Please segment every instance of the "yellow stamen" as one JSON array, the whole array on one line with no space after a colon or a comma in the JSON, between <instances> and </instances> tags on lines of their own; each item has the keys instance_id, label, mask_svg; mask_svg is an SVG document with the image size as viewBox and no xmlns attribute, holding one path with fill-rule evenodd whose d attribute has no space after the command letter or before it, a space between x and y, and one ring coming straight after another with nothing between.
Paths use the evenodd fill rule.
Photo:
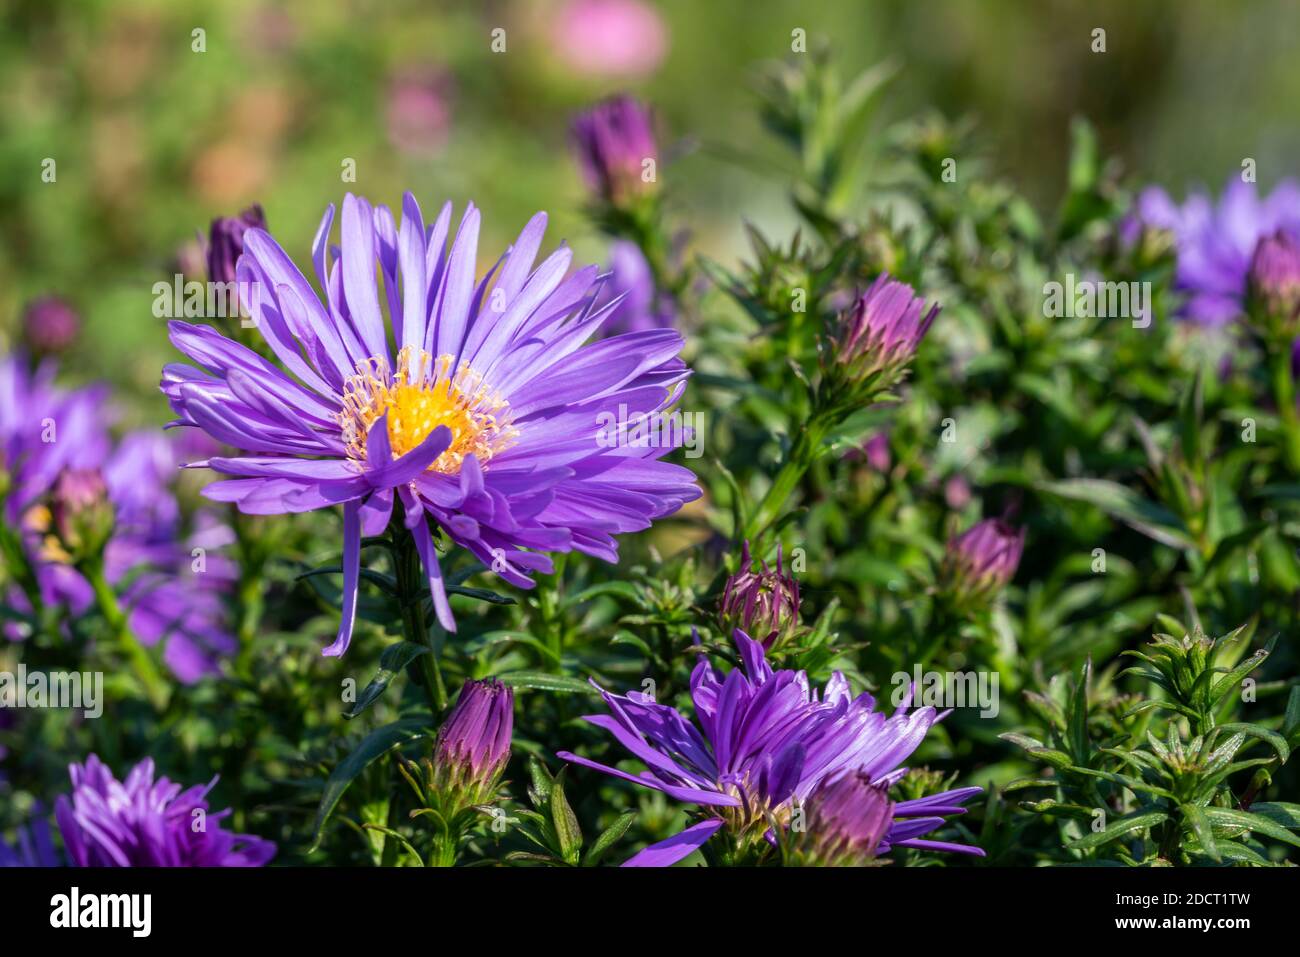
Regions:
<instances>
[{"instance_id":1,"label":"yellow stamen","mask_svg":"<svg viewBox=\"0 0 1300 957\"><path fill-rule=\"evenodd\" d=\"M364 361L344 383L343 410L339 415L346 451L353 461L365 462L367 433L374 422L387 413L387 432L393 456L399 458L420 445L436 427L445 425L452 431L452 443L428 469L445 474L457 474L466 456L473 453L484 468L492 456L511 445L519 433L511 426L508 404L483 382L482 377L467 366L457 368L455 356L443 355L435 359L427 352L407 345L398 354L395 373L390 370L386 359L378 356Z\"/></svg>"}]
</instances>

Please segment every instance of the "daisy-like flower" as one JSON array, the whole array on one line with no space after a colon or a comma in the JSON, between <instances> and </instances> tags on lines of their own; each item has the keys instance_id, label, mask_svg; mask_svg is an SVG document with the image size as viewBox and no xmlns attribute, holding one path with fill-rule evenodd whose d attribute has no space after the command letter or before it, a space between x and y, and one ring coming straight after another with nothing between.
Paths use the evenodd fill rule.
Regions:
<instances>
[{"instance_id":1,"label":"daisy-like flower","mask_svg":"<svg viewBox=\"0 0 1300 957\"><path fill-rule=\"evenodd\" d=\"M56 805L56 818L67 851L76 867L254 867L266 865L277 851L274 844L258 837L226 831L219 822L231 812L210 813L206 796L217 781L185 789L162 776L155 781L154 761L147 759L134 767L124 782L119 782L94 753L84 765L74 764L69 768L73 789L71 796L60 796Z\"/></svg>"},{"instance_id":2,"label":"daisy-like flower","mask_svg":"<svg viewBox=\"0 0 1300 957\"><path fill-rule=\"evenodd\" d=\"M1175 286L1188 296L1180 312L1187 318L1206 325L1217 326L1235 320L1243 314L1252 258L1261 240L1278 232L1300 239L1300 184L1290 180L1280 183L1270 195L1260 197L1254 184L1232 177L1217 204L1210 195L1200 191L1189 196L1180 207L1162 188L1150 187L1139 195L1134 212L1124 224L1125 238L1132 242L1142 226L1171 232L1174 238L1177 258Z\"/></svg>"},{"instance_id":3,"label":"daisy-like flower","mask_svg":"<svg viewBox=\"0 0 1300 957\"><path fill-rule=\"evenodd\" d=\"M251 313L279 365L205 326L172 322L171 339L198 366L168 365L161 385L182 425L195 426L242 453L197 462L234 478L207 486L206 495L252 514L299 512L342 504L344 601L338 638L324 652L340 656L350 643L356 609L361 537L383 531L398 500L424 564L438 621L450 631L455 627L428 521L510 583L531 588L533 573L553 568L547 552L580 551L613 562L617 557L616 534L640 530L700 495L690 470L658 460L672 450L609 442L599 423L622 408L628 421L665 409L679 399L689 373L678 354L684 342L674 330L648 330L589 342L613 307L594 308L597 267L569 271L572 255L564 246L533 268L547 221L538 213L494 267L480 278L476 262L480 213L471 203L448 250L452 208L448 202L430 228L410 194L404 198L400 228L389 210L348 194L343 203L341 248L329 247L335 207L328 208L316 235L312 258L322 297L265 230L248 229L236 275L251 292Z\"/></svg>"},{"instance_id":4,"label":"daisy-like flower","mask_svg":"<svg viewBox=\"0 0 1300 957\"><path fill-rule=\"evenodd\" d=\"M843 675L836 671L821 693L811 690L806 672L789 670L774 671L766 661L761 645L738 630L734 636L742 666L723 677L703 658L692 673L691 692L699 729L678 711L636 691L619 696L601 690L610 714L585 716L586 721L607 731L648 769L637 776L568 752L559 752L561 758L659 791L702 808L703 818L684 831L635 855L624 866L668 866L686 857L725 827L737 843L773 841L772 826L788 826L794 806L803 804L821 784L847 772L858 772L879 788L893 786L907 771L899 765L915 751L932 725L944 716L927 706L908 713L906 701L890 718L875 710L875 700L866 692L854 698ZM922 839L945 823L945 815L963 813L962 803L982 789L972 786L893 805L891 823L875 852L885 854L892 845L983 854L977 847Z\"/></svg>"}]
</instances>

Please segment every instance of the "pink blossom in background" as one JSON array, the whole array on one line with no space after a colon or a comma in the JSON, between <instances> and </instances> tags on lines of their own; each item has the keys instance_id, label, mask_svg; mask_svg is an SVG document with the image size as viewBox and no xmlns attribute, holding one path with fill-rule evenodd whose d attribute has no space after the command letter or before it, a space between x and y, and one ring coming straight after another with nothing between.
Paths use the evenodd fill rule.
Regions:
<instances>
[{"instance_id":1,"label":"pink blossom in background","mask_svg":"<svg viewBox=\"0 0 1300 957\"><path fill-rule=\"evenodd\" d=\"M445 144L451 121L451 82L448 76L440 70L428 68L412 68L397 72L390 80L386 103L388 136L393 146L402 152L410 154L429 154L438 152Z\"/></svg>"},{"instance_id":2,"label":"pink blossom in background","mask_svg":"<svg viewBox=\"0 0 1300 957\"><path fill-rule=\"evenodd\" d=\"M654 71L662 61L668 49L668 30L658 11L640 0L568 0L552 22L552 42L566 64L579 73L612 76L644 76Z\"/></svg>"}]
</instances>

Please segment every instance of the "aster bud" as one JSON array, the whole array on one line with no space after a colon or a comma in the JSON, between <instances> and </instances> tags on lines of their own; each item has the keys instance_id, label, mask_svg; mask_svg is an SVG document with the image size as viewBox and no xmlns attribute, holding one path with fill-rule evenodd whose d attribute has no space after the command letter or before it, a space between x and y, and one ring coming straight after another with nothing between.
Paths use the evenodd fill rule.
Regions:
<instances>
[{"instance_id":1,"label":"aster bud","mask_svg":"<svg viewBox=\"0 0 1300 957\"><path fill-rule=\"evenodd\" d=\"M65 469L58 477L51 498L50 512L52 531L67 556L74 562L100 555L113 531L115 520L114 509L103 477L99 469Z\"/></svg>"},{"instance_id":2,"label":"aster bud","mask_svg":"<svg viewBox=\"0 0 1300 957\"><path fill-rule=\"evenodd\" d=\"M926 311L924 302L909 286L882 273L872 285L837 322L828 351L829 366L827 373L833 401L855 406L895 384L906 372L919 344L940 311L937 303Z\"/></svg>"},{"instance_id":3,"label":"aster bud","mask_svg":"<svg viewBox=\"0 0 1300 957\"><path fill-rule=\"evenodd\" d=\"M947 595L958 605L983 605L1009 584L1017 570L1024 546L1024 530L1014 528L1001 518L981 520L965 532L951 539L947 544L939 575L941 592Z\"/></svg>"},{"instance_id":4,"label":"aster bud","mask_svg":"<svg viewBox=\"0 0 1300 957\"><path fill-rule=\"evenodd\" d=\"M799 864L806 866L868 866L874 861L878 847L892 826L894 805L889 797L887 788L873 784L869 775L859 771L851 771L818 784L805 803L805 820L803 830L792 830L794 854Z\"/></svg>"},{"instance_id":5,"label":"aster bud","mask_svg":"<svg viewBox=\"0 0 1300 957\"><path fill-rule=\"evenodd\" d=\"M784 573L782 555L779 545L775 569L762 562L759 571L753 570L748 541L743 545L740 570L727 579L718 607L718 617L724 634L732 634L735 629L739 629L761 644L768 651L785 643L799 631L799 589L797 581Z\"/></svg>"},{"instance_id":6,"label":"aster bud","mask_svg":"<svg viewBox=\"0 0 1300 957\"><path fill-rule=\"evenodd\" d=\"M624 95L607 100L578 115L572 123L572 136L579 165L590 189L599 199L612 206L625 208L636 198L651 195L657 191L657 174L658 150L653 129L653 119L649 109L632 97Z\"/></svg>"},{"instance_id":7,"label":"aster bud","mask_svg":"<svg viewBox=\"0 0 1300 957\"><path fill-rule=\"evenodd\" d=\"M1256 246L1251 262L1248 281L1250 296L1255 308L1270 325L1276 325L1285 335L1294 336L1297 331L1297 321L1300 317L1300 242L1284 231L1280 230L1275 233L1262 237Z\"/></svg>"},{"instance_id":8,"label":"aster bud","mask_svg":"<svg viewBox=\"0 0 1300 957\"><path fill-rule=\"evenodd\" d=\"M261 205L255 204L236 217L221 217L213 220L210 227L208 248L206 254L208 277L210 282L228 283L236 281L236 265L244 247L244 235L249 228L266 228L266 221Z\"/></svg>"},{"instance_id":9,"label":"aster bud","mask_svg":"<svg viewBox=\"0 0 1300 957\"><path fill-rule=\"evenodd\" d=\"M45 355L60 353L69 347L75 339L80 329L80 318L71 305L56 296L46 296L32 300L23 312L23 330L25 341L34 353Z\"/></svg>"},{"instance_id":10,"label":"aster bud","mask_svg":"<svg viewBox=\"0 0 1300 957\"><path fill-rule=\"evenodd\" d=\"M496 679L481 681L471 679L466 682L452 711L438 732L432 760L431 789L446 801L464 807L488 803L492 800L509 757L513 718L513 691Z\"/></svg>"}]
</instances>

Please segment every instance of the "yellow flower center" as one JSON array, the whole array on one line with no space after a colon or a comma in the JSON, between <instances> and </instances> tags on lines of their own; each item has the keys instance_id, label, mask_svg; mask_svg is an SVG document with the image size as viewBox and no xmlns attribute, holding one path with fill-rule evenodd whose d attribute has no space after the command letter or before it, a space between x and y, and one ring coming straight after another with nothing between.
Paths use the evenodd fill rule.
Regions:
<instances>
[{"instance_id":1,"label":"yellow flower center","mask_svg":"<svg viewBox=\"0 0 1300 957\"><path fill-rule=\"evenodd\" d=\"M469 366L458 366L451 354L434 358L424 351L407 345L398 354L395 372L389 369L386 358L374 357L364 361L344 383L343 409L339 416L346 450L352 461L365 462L367 433L375 421L387 413L387 431L393 457L399 458L417 447L439 426L447 426L452 432L452 444L430 465L429 470L447 474L457 474L466 456L472 453L484 468L492 456L511 445L519 433L511 426L508 405Z\"/></svg>"}]
</instances>

